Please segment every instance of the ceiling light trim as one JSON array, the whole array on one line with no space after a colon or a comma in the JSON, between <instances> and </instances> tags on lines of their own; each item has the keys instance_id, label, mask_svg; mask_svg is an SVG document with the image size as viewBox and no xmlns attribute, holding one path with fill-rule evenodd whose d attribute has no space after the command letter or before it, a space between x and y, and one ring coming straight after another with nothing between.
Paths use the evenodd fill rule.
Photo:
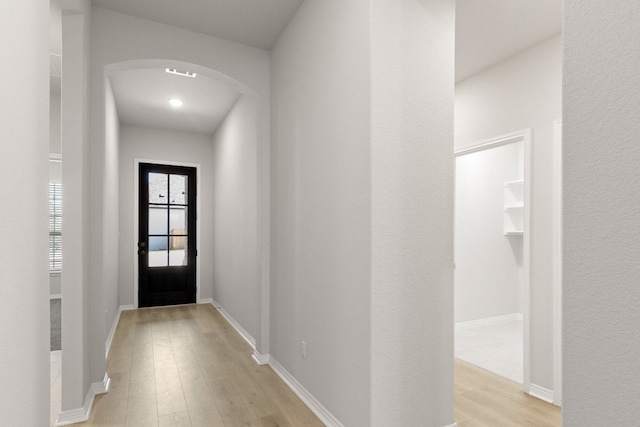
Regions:
<instances>
[{"instance_id":1,"label":"ceiling light trim","mask_svg":"<svg viewBox=\"0 0 640 427\"><path fill-rule=\"evenodd\" d=\"M166 72L170 74L173 74L186 77L195 78L197 74L194 72L186 71L181 71L174 68L166 68Z\"/></svg>"}]
</instances>

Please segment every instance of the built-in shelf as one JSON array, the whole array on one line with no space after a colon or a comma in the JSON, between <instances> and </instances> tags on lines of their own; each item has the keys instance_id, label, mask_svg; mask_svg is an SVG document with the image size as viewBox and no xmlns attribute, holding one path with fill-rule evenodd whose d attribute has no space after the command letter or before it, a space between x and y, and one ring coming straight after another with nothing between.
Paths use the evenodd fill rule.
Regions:
<instances>
[{"instance_id":1,"label":"built-in shelf","mask_svg":"<svg viewBox=\"0 0 640 427\"><path fill-rule=\"evenodd\" d=\"M524 205L516 205L514 206L505 206L505 211L514 210L520 210L524 208Z\"/></svg>"},{"instance_id":2,"label":"built-in shelf","mask_svg":"<svg viewBox=\"0 0 640 427\"><path fill-rule=\"evenodd\" d=\"M523 187L524 183L524 180L515 180L513 181L509 181L504 183L504 186L507 187L514 188L520 186L518 187Z\"/></svg>"},{"instance_id":3,"label":"built-in shelf","mask_svg":"<svg viewBox=\"0 0 640 427\"><path fill-rule=\"evenodd\" d=\"M504 222L503 227L505 236L519 236L523 235L524 193L524 180L517 180L513 181L504 182Z\"/></svg>"}]
</instances>

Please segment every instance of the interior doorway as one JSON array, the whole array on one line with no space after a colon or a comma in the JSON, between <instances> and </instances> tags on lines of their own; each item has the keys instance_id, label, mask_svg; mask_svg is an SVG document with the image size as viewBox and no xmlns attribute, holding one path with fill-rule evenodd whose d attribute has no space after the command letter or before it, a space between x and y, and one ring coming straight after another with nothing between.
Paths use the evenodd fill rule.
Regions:
<instances>
[{"instance_id":1,"label":"interior doorway","mask_svg":"<svg viewBox=\"0 0 640 427\"><path fill-rule=\"evenodd\" d=\"M494 1L480 3L467 0L456 2L454 150L467 149L498 135L504 135L519 129L530 129L532 151L528 161L531 167L531 180L524 179L524 186L529 188L530 234L502 236L503 240L514 243L520 239L524 243L522 272L527 258L530 264L529 273L524 273L532 292L524 291L522 301L522 387L523 391L544 401L559 403L557 396L560 385L560 343L558 330L561 314L560 305L554 301L560 269L557 259L553 233L561 228L554 218L554 175L555 165L554 121L562 116L562 2L555 0L536 2L509 3ZM499 212L497 216L518 221L518 208L510 207L510 212ZM481 249L476 256L491 262L495 260L490 249ZM461 264L457 259L456 282L460 274ZM516 319L521 315L515 308L512 313ZM528 247L530 251L529 258L524 254ZM457 318L458 323L471 320Z\"/></svg>"},{"instance_id":2,"label":"interior doorway","mask_svg":"<svg viewBox=\"0 0 640 427\"><path fill-rule=\"evenodd\" d=\"M529 282L530 154L530 131L526 130L483 142L456 152L455 221L455 311L455 357L519 383L527 391L529 380L529 326Z\"/></svg>"},{"instance_id":3,"label":"interior doorway","mask_svg":"<svg viewBox=\"0 0 640 427\"><path fill-rule=\"evenodd\" d=\"M191 167L142 163L139 166L139 223L138 256L139 278L138 299L140 307L186 304L196 302L196 243L197 239L196 226L196 169Z\"/></svg>"}]
</instances>

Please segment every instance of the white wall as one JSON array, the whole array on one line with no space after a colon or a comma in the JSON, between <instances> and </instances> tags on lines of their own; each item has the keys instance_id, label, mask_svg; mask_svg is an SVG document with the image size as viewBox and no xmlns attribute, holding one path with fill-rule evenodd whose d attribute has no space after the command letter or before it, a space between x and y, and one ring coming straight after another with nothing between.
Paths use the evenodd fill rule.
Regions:
<instances>
[{"instance_id":1,"label":"white wall","mask_svg":"<svg viewBox=\"0 0 640 427\"><path fill-rule=\"evenodd\" d=\"M560 36L556 36L491 68L456 85L455 124L455 148L459 149L484 140L527 128L532 128L532 151L531 276L530 280L531 296L531 382L549 389L553 388L552 356L553 352L553 312L552 308L553 270L552 259L553 169L553 122L562 117L561 104L562 60Z\"/></svg>"},{"instance_id":2,"label":"white wall","mask_svg":"<svg viewBox=\"0 0 640 427\"><path fill-rule=\"evenodd\" d=\"M640 323L640 220L640 120L640 1L620 0L613 4L594 0L565 0L564 27L565 31L563 87L564 224L563 343L563 425L569 427L591 425L627 425L640 418L640 384L638 380L640 339L638 327Z\"/></svg>"},{"instance_id":3,"label":"white wall","mask_svg":"<svg viewBox=\"0 0 640 427\"><path fill-rule=\"evenodd\" d=\"M213 195L212 212L213 233L208 239L213 240L212 268L212 294L214 299L255 338L260 334L260 310L259 301L255 296L260 295L259 264L257 249L257 232L258 228L257 205L257 115L255 99L245 96L240 97L221 125L213 136L213 173L212 186L205 189L207 195Z\"/></svg>"},{"instance_id":4,"label":"white wall","mask_svg":"<svg viewBox=\"0 0 640 427\"><path fill-rule=\"evenodd\" d=\"M119 305L118 286L108 286L112 284L118 284L119 266L119 257L115 256L119 250L119 147L120 125L114 97L108 78L105 82L105 124L104 179L103 202L105 207L110 208L105 213L103 225L104 244L103 275L103 284L105 284L102 299L104 306L104 337L108 335L118 310Z\"/></svg>"},{"instance_id":5,"label":"white wall","mask_svg":"<svg viewBox=\"0 0 640 427\"><path fill-rule=\"evenodd\" d=\"M134 175L135 159L197 164L201 165L199 178L201 191L199 197L201 217L198 218L201 233L198 237L201 298L211 298L213 275L212 261L213 257L213 199L212 195L213 181L213 154L211 138L209 136L133 126L122 126L120 130L120 145L119 168L120 174L119 201L120 205L119 216L120 231L119 248L119 305L134 305L134 264L137 260L137 237L134 233L134 225L137 220L134 216L134 207L138 202L134 195Z\"/></svg>"},{"instance_id":6,"label":"white wall","mask_svg":"<svg viewBox=\"0 0 640 427\"><path fill-rule=\"evenodd\" d=\"M0 370L3 384L0 390L0 411L3 425L46 426L49 422L49 344L48 259L48 198L47 194L48 164L49 78L48 74L49 2L2 1L0 7L0 54L11 66L0 67L0 139L3 153L0 157L0 178L4 209L0 211L0 350Z\"/></svg>"},{"instance_id":7,"label":"white wall","mask_svg":"<svg viewBox=\"0 0 640 427\"><path fill-rule=\"evenodd\" d=\"M65 262L63 284L65 296L65 303L62 308L62 347L66 350L62 362L62 411L71 410L82 407L91 383L90 368L91 331L90 325L92 310L89 301L90 288L89 283L89 213L88 132L88 92L90 20L90 0L83 0L74 3L72 8L65 7L62 20L65 57L63 68L61 111L62 155L64 159L63 178L64 193L63 202L63 241Z\"/></svg>"},{"instance_id":8,"label":"white wall","mask_svg":"<svg viewBox=\"0 0 640 427\"><path fill-rule=\"evenodd\" d=\"M258 97L259 147L268 146L269 136L269 59L268 52L170 26L93 7L91 15L91 54L89 120L91 124L87 146L90 152L90 165L91 208L83 212L90 220L89 228L91 242L89 286L91 290L92 329L91 333L92 361L91 382L100 381L104 374L104 344L106 340L106 332L112 321L111 313L104 314L106 300L102 297L118 288L118 274L104 271L119 255L118 230L115 229L119 212L113 190L118 183L111 178L117 175L117 163L104 158L105 153L112 157L116 152L109 147L105 133L106 125L105 76L112 72L129 67L148 67L150 62L175 65L177 61L193 64L193 69L200 74L223 78L243 93L253 93ZM98 355L102 351L102 361Z\"/></svg>"},{"instance_id":9,"label":"white wall","mask_svg":"<svg viewBox=\"0 0 640 427\"><path fill-rule=\"evenodd\" d=\"M50 153L59 154L61 153L61 96L60 92L50 91L50 103L49 126L49 149Z\"/></svg>"},{"instance_id":10,"label":"white wall","mask_svg":"<svg viewBox=\"0 0 640 427\"><path fill-rule=\"evenodd\" d=\"M272 356L345 425L447 425L453 423L453 323L452 256L453 180L453 1L428 2L409 0L398 2L309 0L304 2L272 51L273 204L272 281ZM301 359L299 349L301 340L308 344L308 359Z\"/></svg>"},{"instance_id":11,"label":"white wall","mask_svg":"<svg viewBox=\"0 0 640 427\"><path fill-rule=\"evenodd\" d=\"M345 425L370 425L370 417L370 185L369 106L368 1L313 0L304 2L272 50L272 187L273 225L272 236L271 355ZM307 359L303 360L300 354L300 341L307 342Z\"/></svg>"},{"instance_id":12,"label":"white wall","mask_svg":"<svg viewBox=\"0 0 640 427\"><path fill-rule=\"evenodd\" d=\"M62 294L62 280L61 273L50 273L49 277L50 291L50 295L55 295L57 296Z\"/></svg>"},{"instance_id":13,"label":"white wall","mask_svg":"<svg viewBox=\"0 0 640 427\"><path fill-rule=\"evenodd\" d=\"M520 142L471 153L456 157L455 222L455 300L454 311L456 323L515 313L522 313L520 301L522 284L519 271L522 267L523 236L504 236L504 204L505 182L522 179L522 142Z\"/></svg>"},{"instance_id":14,"label":"white wall","mask_svg":"<svg viewBox=\"0 0 640 427\"><path fill-rule=\"evenodd\" d=\"M371 302L372 426L446 426L454 423L453 392L453 164L454 30L455 4L453 0L415 0L385 1L371 0L371 43L371 173L372 281Z\"/></svg>"}]
</instances>

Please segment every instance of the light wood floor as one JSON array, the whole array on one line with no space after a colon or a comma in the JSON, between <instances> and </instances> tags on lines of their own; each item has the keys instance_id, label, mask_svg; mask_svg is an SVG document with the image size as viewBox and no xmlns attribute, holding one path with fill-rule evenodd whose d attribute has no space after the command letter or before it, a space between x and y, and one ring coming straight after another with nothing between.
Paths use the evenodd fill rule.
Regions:
<instances>
[{"instance_id":1,"label":"light wood floor","mask_svg":"<svg viewBox=\"0 0 640 427\"><path fill-rule=\"evenodd\" d=\"M107 363L107 371L111 379L110 393L96 397L89 421L76 426L258 426L323 426L314 415L268 366L257 366L251 358L252 349L210 304L139 310L123 312L114 339Z\"/></svg>"},{"instance_id":2,"label":"light wood floor","mask_svg":"<svg viewBox=\"0 0 640 427\"><path fill-rule=\"evenodd\" d=\"M315 416L268 366L257 366L251 358L252 349L210 304L123 311L107 363L107 370L111 379L111 392L96 397L89 421L75 426L282 426L323 426ZM560 409L522 393L520 385L456 359L455 366L455 416L459 427L546 426L560 426Z\"/></svg>"},{"instance_id":3,"label":"light wood floor","mask_svg":"<svg viewBox=\"0 0 640 427\"><path fill-rule=\"evenodd\" d=\"M561 417L560 408L533 397L523 392L521 385L462 361L455 359L455 416L458 427L493 427L528 426L555 427L561 425Z\"/></svg>"}]
</instances>

